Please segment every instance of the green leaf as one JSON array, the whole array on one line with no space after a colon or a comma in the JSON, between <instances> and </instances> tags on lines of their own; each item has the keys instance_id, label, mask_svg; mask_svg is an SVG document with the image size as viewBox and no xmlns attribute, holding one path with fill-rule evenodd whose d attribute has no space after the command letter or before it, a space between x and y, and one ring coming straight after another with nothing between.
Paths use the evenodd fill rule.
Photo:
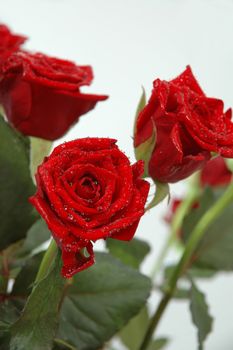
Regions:
<instances>
[{"instance_id":1,"label":"green leaf","mask_svg":"<svg viewBox=\"0 0 233 350\"><path fill-rule=\"evenodd\" d=\"M31 293L33 285L33 283L36 277L38 269L40 265L44 252L35 255L25 261L23 266L21 270L17 276L12 290L11 295L15 297L20 296L27 296Z\"/></svg>"},{"instance_id":2,"label":"green leaf","mask_svg":"<svg viewBox=\"0 0 233 350\"><path fill-rule=\"evenodd\" d=\"M204 268L200 268L197 266L193 266L187 271L187 275L191 277L192 278L198 278L202 279L211 278L215 276L216 274L216 270Z\"/></svg>"},{"instance_id":3,"label":"green leaf","mask_svg":"<svg viewBox=\"0 0 233 350\"><path fill-rule=\"evenodd\" d=\"M147 308L145 307L144 307L137 316L130 320L130 322L123 328L119 334L120 339L127 348L127 349L132 350L139 349L139 347L144 337L146 332L149 325L150 320ZM165 338L159 338L157 339L152 341L149 346L147 350L158 350L164 348L167 344L169 339Z\"/></svg>"},{"instance_id":4,"label":"green leaf","mask_svg":"<svg viewBox=\"0 0 233 350\"><path fill-rule=\"evenodd\" d=\"M233 159L229 158L224 158L227 168L232 172L233 172Z\"/></svg>"},{"instance_id":5,"label":"green leaf","mask_svg":"<svg viewBox=\"0 0 233 350\"><path fill-rule=\"evenodd\" d=\"M193 324L197 327L198 333L199 350L203 350L203 343L209 333L211 332L212 328L213 318L209 314L208 310L208 306L205 299L205 295L200 291L198 290L196 286L192 283L192 285L190 293L190 307L192 318Z\"/></svg>"},{"instance_id":6,"label":"green leaf","mask_svg":"<svg viewBox=\"0 0 233 350\"><path fill-rule=\"evenodd\" d=\"M34 179L34 176L37 170L38 164L39 166L42 162L44 158L44 157L48 155L52 147L52 144L54 144L50 141L34 137L30 137L31 146L30 149L30 168L32 179Z\"/></svg>"},{"instance_id":7,"label":"green leaf","mask_svg":"<svg viewBox=\"0 0 233 350\"><path fill-rule=\"evenodd\" d=\"M122 264L120 261L105 253L96 253L96 264L90 268L76 275L62 306L59 329L57 337L66 341L73 346L80 350L97 350L127 323L130 319L136 315L143 306L148 298L151 286L150 280L135 270Z\"/></svg>"},{"instance_id":8,"label":"green leaf","mask_svg":"<svg viewBox=\"0 0 233 350\"><path fill-rule=\"evenodd\" d=\"M18 250L17 255L18 258L23 257L30 255L33 251L34 250L50 239L51 235L51 234L44 220L40 219L34 223L28 231L27 234L26 238L23 243L20 249Z\"/></svg>"},{"instance_id":9,"label":"green leaf","mask_svg":"<svg viewBox=\"0 0 233 350\"><path fill-rule=\"evenodd\" d=\"M35 211L28 201L28 197L36 191L30 176L29 165L29 139L21 136L5 122L3 118L0 118L0 165L1 169L0 174L0 220L1 224L0 237L0 250L4 249L9 245L23 238L29 228L35 220L36 216Z\"/></svg>"},{"instance_id":10,"label":"green leaf","mask_svg":"<svg viewBox=\"0 0 233 350\"><path fill-rule=\"evenodd\" d=\"M29 271L27 270L27 266L31 266L32 262L31 257L36 254L40 251L46 249L42 245L47 241L48 241L51 235L44 221L40 219L34 223L27 233L27 236L25 240L21 240L14 243L7 248L0 257L0 270L4 268L4 262L3 260L7 261L7 266L9 271L9 275L4 278L0 274L0 291L4 292L7 288L8 278L12 278L18 280L18 275L26 279L24 281L20 279L19 285L21 285L22 292L25 286L26 280L30 281L31 277ZM38 266L35 265L35 274ZM26 267L26 272L25 277L23 275ZM23 272L19 271L23 268ZM20 291L18 294L22 294ZM38 262L38 257L36 258ZM32 279L31 283L34 281Z\"/></svg>"},{"instance_id":11,"label":"green leaf","mask_svg":"<svg viewBox=\"0 0 233 350\"><path fill-rule=\"evenodd\" d=\"M123 328L119 334L120 339L129 350L133 350L138 349L146 332L147 327L149 324L149 316L148 312L147 307L143 307L143 308L139 313L138 315L131 319L127 325Z\"/></svg>"},{"instance_id":12,"label":"green leaf","mask_svg":"<svg viewBox=\"0 0 233 350\"><path fill-rule=\"evenodd\" d=\"M2 119L5 114L4 110L2 105L0 105L0 119L1 117Z\"/></svg>"},{"instance_id":13,"label":"green leaf","mask_svg":"<svg viewBox=\"0 0 233 350\"><path fill-rule=\"evenodd\" d=\"M233 236L232 232L233 222L233 202L223 212L207 229L202 240L201 241L196 250L193 257L193 263L200 268L221 271L233 271ZM214 192L210 189L206 189L200 199L200 206L196 209L192 210L190 214L185 217L183 226L184 240L186 241L195 226L201 217L213 204L217 200L221 194L220 192Z\"/></svg>"},{"instance_id":14,"label":"green leaf","mask_svg":"<svg viewBox=\"0 0 233 350\"><path fill-rule=\"evenodd\" d=\"M1 350L9 350L10 336L10 330L9 330L12 323L16 321L19 316L19 312L12 302L8 300L9 301L1 302L0 307L0 342Z\"/></svg>"},{"instance_id":15,"label":"green leaf","mask_svg":"<svg viewBox=\"0 0 233 350\"><path fill-rule=\"evenodd\" d=\"M58 252L56 258L53 262L45 278L40 281L34 288L19 319L17 321L12 327L12 337L10 345L10 350L23 350L27 349L40 350L50 350L51 348L58 324L58 310L60 301L63 293L64 281L60 274L61 264L60 252Z\"/></svg>"},{"instance_id":16,"label":"green leaf","mask_svg":"<svg viewBox=\"0 0 233 350\"><path fill-rule=\"evenodd\" d=\"M169 186L167 183L162 183L158 181L154 181L154 182L156 186L156 191L152 200L148 205L146 208L146 210L148 210L156 206L161 202L168 196L168 199L170 195Z\"/></svg>"},{"instance_id":17,"label":"green leaf","mask_svg":"<svg viewBox=\"0 0 233 350\"><path fill-rule=\"evenodd\" d=\"M134 238L133 240L129 241L123 241L115 240L110 238L106 240L106 244L108 249L111 254L117 258L122 262L125 264L135 268L138 269L140 265L146 256L150 251L150 247L148 243L142 240Z\"/></svg>"},{"instance_id":18,"label":"green leaf","mask_svg":"<svg viewBox=\"0 0 233 350\"><path fill-rule=\"evenodd\" d=\"M15 306L11 301L7 300L8 301L1 302L0 307L0 330L2 330L8 327L14 322L16 321L19 316L19 312Z\"/></svg>"},{"instance_id":19,"label":"green leaf","mask_svg":"<svg viewBox=\"0 0 233 350\"><path fill-rule=\"evenodd\" d=\"M145 177L149 176L148 169L149 162L153 151L155 147L156 141L156 129L154 125L152 135L144 142L139 145L140 146L135 147L135 156L137 160L143 160L144 162L144 177Z\"/></svg>"},{"instance_id":20,"label":"green leaf","mask_svg":"<svg viewBox=\"0 0 233 350\"><path fill-rule=\"evenodd\" d=\"M152 342L148 348L148 350L159 350L163 349L167 344L168 346L169 340L170 339L164 338L159 338L157 339L152 341Z\"/></svg>"},{"instance_id":21,"label":"green leaf","mask_svg":"<svg viewBox=\"0 0 233 350\"><path fill-rule=\"evenodd\" d=\"M156 140L156 128L154 125L152 135L145 142L134 148L135 156L137 160L144 160L145 165L144 168L144 177L148 176L148 164L155 146ZM145 107L146 103L146 96L144 88L142 88L143 90L142 94L137 107L134 125L134 134L135 136L136 130L137 118L142 109Z\"/></svg>"},{"instance_id":22,"label":"green leaf","mask_svg":"<svg viewBox=\"0 0 233 350\"><path fill-rule=\"evenodd\" d=\"M142 94L139 101L136 111L135 117L134 128L134 136L136 131L136 126L137 118L142 109L145 107L146 103L146 95L144 87L142 87Z\"/></svg>"}]
</instances>

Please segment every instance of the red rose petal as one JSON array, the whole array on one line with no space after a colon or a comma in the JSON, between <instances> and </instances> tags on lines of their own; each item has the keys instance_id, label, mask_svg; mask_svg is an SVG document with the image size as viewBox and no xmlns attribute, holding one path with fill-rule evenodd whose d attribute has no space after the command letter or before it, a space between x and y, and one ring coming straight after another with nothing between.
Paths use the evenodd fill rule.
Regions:
<instances>
[{"instance_id":1,"label":"red rose petal","mask_svg":"<svg viewBox=\"0 0 233 350\"><path fill-rule=\"evenodd\" d=\"M155 180L163 182L176 182L187 177L197 170L202 169L210 158L210 152L215 152L225 157L233 157L233 124L231 120L231 109L224 113L224 109L223 101L215 98L210 98L206 97L199 85L192 72L189 65L184 72L176 78L168 82L157 79L153 84L153 91L148 103L138 116L136 123L135 142L135 147L139 146L151 136L153 131L154 126L156 130L156 143L149 161L149 174Z\"/></svg>"},{"instance_id":2,"label":"red rose petal","mask_svg":"<svg viewBox=\"0 0 233 350\"><path fill-rule=\"evenodd\" d=\"M71 278L75 274L89 267L94 264L94 256L92 243L87 241L78 240L74 236L70 236L65 240L63 241L62 246L62 261L63 259L62 275L66 278ZM82 249L86 249L89 256L85 256Z\"/></svg>"},{"instance_id":3,"label":"red rose petal","mask_svg":"<svg viewBox=\"0 0 233 350\"><path fill-rule=\"evenodd\" d=\"M92 82L93 75L91 67L87 66L78 66L71 62L55 58L40 54L31 54L27 52L18 51L10 56L2 66L2 77L0 87L1 102L6 112L7 118L14 127L24 134L38 137L50 140L54 140L64 135L73 123L78 121L79 117L94 108L97 102L107 99L106 95L82 94L79 88L83 85L88 85Z\"/></svg>"},{"instance_id":4,"label":"red rose petal","mask_svg":"<svg viewBox=\"0 0 233 350\"><path fill-rule=\"evenodd\" d=\"M222 157L218 157L209 161L202 170L200 176L200 180L202 185L205 186L212 186L210 187L221 186L226 185L230 183L232 179L232 174L230 170L227 167L223 158Z\"/></svg>"}]
</instances>

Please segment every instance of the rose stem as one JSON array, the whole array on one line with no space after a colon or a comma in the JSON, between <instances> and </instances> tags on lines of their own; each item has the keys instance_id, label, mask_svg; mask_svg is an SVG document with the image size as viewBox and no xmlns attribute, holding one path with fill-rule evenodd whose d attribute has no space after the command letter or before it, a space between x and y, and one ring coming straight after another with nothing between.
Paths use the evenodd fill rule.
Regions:
<instances>
[{"instance_id":1,"label":"rose stem","mask_svg":"<svg viewBox=\"0 0 233 350\"><path fill-rule=\"evenodd\" d=\"M198 172L192 176L189 186L189 190L185 199L181 203L174 214L171 225L171 230L169 235L160 253L155 265L153 267L151 274L151 279L154 281L163 264L165 258L170 248L176 240L177 233L181 227L184 217L191 207L194 201L198 196L200 192L199 181L200 172Z\"/></svg>"},{"instance_id":2,"label":"rose stem","mask_svg":"<svg viewBox=\"0 0 233 350\"><path fill-rule=\"evenodd\" d=\"M180 276L183 272L187 266L196 248L203 236L206 230L209 226L223 211L233 200L233 182L226 190L224 193L206 213L202 217L195 227L191 234L184 251L173 273L170 278L168 283L168 287L166 292L162 298L155 313L152 318L146 333L139 350L146 350L151 342L151 339L167 306L172 297L175 290L177 282Z\"/></svg>"}]
</instances>

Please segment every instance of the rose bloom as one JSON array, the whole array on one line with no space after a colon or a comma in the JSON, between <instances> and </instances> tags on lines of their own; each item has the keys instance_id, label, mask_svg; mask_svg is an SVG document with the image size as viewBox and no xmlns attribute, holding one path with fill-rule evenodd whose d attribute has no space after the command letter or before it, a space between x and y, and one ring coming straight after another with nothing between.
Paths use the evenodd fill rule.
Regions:
<instances>
[{"instance_id":1,"label":"rose bloom","mask_svg":"<svg viewBox=\"0 0 233 350\"><path fill-rule=\"evenodd\" d=\"M92 68L89 66L78 66L72 62L50 57L39 53L35 54L31 54L26 52L19 51L14 54L3 64L0 85L0 100L4 108L7 118L11 124L23 134L43 138L49 140L54 140L59 138L64 135L73 123L78 121L79 117L94 108L97 102L105 100L108 96L89 94L83 94L79 89L84 85L90 85L93 78Z\"/></svg>"},{"instance_id":2,"label":"rose bloom","mask_svg":"<svg viewBox=\"0 0 233 350\"><path fill-rule=\"evenodd\" d=\"M131 166L129 160L118 148L115 140L104 138L85 138L65 143L55 148L51 155L39 166L36 176L37 186L37 193L29 200L45 220L54 238L62 251L63 266L62 271L63 276L70 277L77 272L86 268L94 263L92 243L99 239L105 239L109 237L120 240L132 240L140 219L144 212L144 207L149 189L149 183L141 179L144 169L142 160Z\"/></svg>"},{"instance_id":3,"label":"rose bloom","mask_svg":"<svg viewBox=\"0 0 233 350\"><path fill-rule=\"evenodd\" d=\"M222 100L206 97L192 73L191 68L188 66L184 72L176 78L170 81L163 81L156 79L153 84L152 94L147 105L139 114L136 123L136 127L134 143L136 147L142 144L152 136L155 127L156 143L148 165L149 175L154 179L163 182L169 182L174 183L187 177L196 171L202 168L210 158L210 152L215 152L225 157L233 157L233 124L231 121L231 109L224 113Z\"/></svg>"},{"instance_id":4,"label":"rose bloom","mask_svg":"<svg viewBox=\"0 0 233 350\"><path fill-rule=\"evenodd\" d=\"M2 24L0 24L0 68L2 67L1 66L4 62L10 55L18 50L19 50L20 46L26 41L26 37L17 34L13 34L8 27Z\"/></svg>"}]
</instances>

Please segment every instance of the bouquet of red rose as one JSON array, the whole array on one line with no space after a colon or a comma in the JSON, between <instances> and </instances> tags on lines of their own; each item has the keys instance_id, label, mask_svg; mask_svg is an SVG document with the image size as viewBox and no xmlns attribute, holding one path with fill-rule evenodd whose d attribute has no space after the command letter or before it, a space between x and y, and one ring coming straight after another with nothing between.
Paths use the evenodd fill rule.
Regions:
<instances>
[{"instance_id":1,"label":"bouquet of red rose","mask_svg":"<svg viewBox=\"0 0 233 350\"><path fill-rule=\"evenodd\" d=\"M180 75L171 81L154 80L151 96L147 103L144 91L138 105L134 129L134 145L136 161L133 165L117 145L117 140L110 138L81 138L61 144L52 150L52 142L65 134L81 116L94 108L98 101L106 100L108 96L81 93L81 87L92 83L93 74L91 66L79 66L72 62L24 50L22 46L26 38L12 33L6 26L0 24L0 103L2 112L0 122L0 350L84 350L113 349L111 339L118 338L128 350L157 350L166 347L167 338L156 338L156 329L170 301L175 297L189 300L193 323L197 328L199 349L203 349L204 341L212 328L213 319L209 313L205 295L198 289L198 279L212 277L222 271L233 271L233 236L232 232L233 186L232 182L233 128L230 109L225 112L222 100L206 97L189 67ZM134 238L139 222L146 211L153 212L158 204L166 198L170 199L169 184L189 178L187 194L181 198L171 198L171 204L165 219L171 231L150 276L141 275L140 266L150 249L150 243ZM161 300L153 315L149 315L147 301L153 288L161 295ZM166 255L175 244L179 246L179 259L173 266L164 264ZM94 245L99 239L105 242L104 252L94 253ZM150 184L156 185L152 201L147 201Z\"/></svg>"}]
</instances>

